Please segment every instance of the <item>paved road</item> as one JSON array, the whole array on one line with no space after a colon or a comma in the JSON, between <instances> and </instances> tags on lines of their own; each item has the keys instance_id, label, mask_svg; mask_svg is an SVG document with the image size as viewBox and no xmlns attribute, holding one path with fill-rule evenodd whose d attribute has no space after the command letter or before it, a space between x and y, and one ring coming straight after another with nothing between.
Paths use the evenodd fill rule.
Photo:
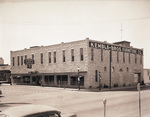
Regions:
<instances>
[{"instance_id":1,"label":"paved road","mask_svg":"<svg viewBox=\"0 0 150 117\"><path fill-rule=\"evenodd\" d=\"M0 106L1 110L3 110L10 107L10 106L14 106L31 103L32 104L43 104L56 107L65 113L68 112L73 112L77 113L78 117L103 117L103 111L104 113L103 106L103 99L107 99L106 110L106 117L138 117L138 92L133 90L134 91L112 91L94 92L83 90L79 91L76 89L70 89L58 88L48 87L28 86L23 86L16 85L12 86L2 86L0 87L3 93L4 98L0 98L1 100ZM150 90L149 89L141 91L142 107L142 117L150 117Z\"/></svg>"}]
</instances>

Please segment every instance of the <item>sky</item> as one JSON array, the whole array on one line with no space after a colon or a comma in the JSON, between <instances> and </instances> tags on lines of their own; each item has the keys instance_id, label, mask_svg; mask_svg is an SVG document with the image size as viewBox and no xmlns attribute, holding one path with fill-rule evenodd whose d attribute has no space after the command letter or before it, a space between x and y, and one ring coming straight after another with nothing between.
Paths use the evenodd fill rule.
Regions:
<instances>
[{"instance_id":1,"label":"sky","mask_svg":"<svg viewBox=\"0 0 150 117\"><path fill-rule=\"evenodd\" d=\"M150 68L150 52L149 54L150 46L150 1L148 0L0 0L0 55L4 60L6 64L10 64L10 51L20 50L34 46L44 46L49 45L58 44L62 42L69 42L73 41L86 39L87 37L90 39L102 41L106 41L109 43L126 40L131 42L131 46L138 48L144 49L144 68Z\"/></svg>"}]
</instances>

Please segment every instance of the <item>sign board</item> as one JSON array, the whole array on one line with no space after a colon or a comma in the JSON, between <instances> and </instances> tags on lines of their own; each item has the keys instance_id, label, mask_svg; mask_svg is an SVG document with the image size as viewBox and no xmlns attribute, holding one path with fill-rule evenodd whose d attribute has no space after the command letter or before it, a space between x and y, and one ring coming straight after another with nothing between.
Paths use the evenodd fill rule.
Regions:
<instances>
[{"instance_id":1,"label":"sign board","mask_svg":"<svg viewBox=\"0 0 150 117\"><path fill-rule=\"evenodd\" d=\"M32 68L32 64L34 64L34 60L29 58L24 60L24 64L27 65L27 68Z\"/></svg>"},{"instance_id":2,"label":"sign board","mask_svg":"<svg viewBox=\"0 0 150 117\"><path fill-rule=\"evenodd\" d=\"M110 48L114 51L126 52L136 54L143 55L143 50L139 49L124 47L122 47L118 45L119 46L116 45L106 44L98 42L91 42L90 40L89 45L89 47L100 49L104 49L109 50Z\"/></svg>"}]
</instances>

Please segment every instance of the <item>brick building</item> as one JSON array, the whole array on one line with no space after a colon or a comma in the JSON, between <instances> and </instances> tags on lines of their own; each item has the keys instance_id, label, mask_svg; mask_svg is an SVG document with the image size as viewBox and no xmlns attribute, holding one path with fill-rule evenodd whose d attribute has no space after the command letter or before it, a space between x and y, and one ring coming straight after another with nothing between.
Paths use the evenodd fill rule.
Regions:
<instances>
[{"instance_id":1,"label":"brick building","mask_svg":"<svg viewBox=\"0 0 150 117\"><path fill-rule=\"evenodd\" d=\"M1 56L0 59L0 81L5 81L10 82L11 71L10 70L10 65L6 64L4 64L4 60Z\"/></svg>"},{"instance_id":2,"label":"brick building","mask_svg":"<svg viewBox=\"0 0 150 117\"><path fill-rule=\"evenodd\" d=\"M150 84L150 69L145 69L143 70L144 74L143 72L144 83L146 84Z\"/></svg>"},{"instance_id":3,"label":"brick building","mask_svg":"<svg viewBox=\"0 0 150 117\"><path fill-rule=\"evenodd\" d=\"M111 87L118 86L124 86L135 85L139 82L143 82L143 49L141 49L130 47L130 42L125 41L113 43L102 42L100 41L92 40L88 39L73 42L63 43L54 45L46 46L38 46L30 47L29 49L25 49L17 51L11 51L11 56L12 78L14 83L19 84L41 85L46 86L77 87L78 76L80 76L80 83L81 87L86 88L97 88L100 84L103 88L111 85ZM32 66L24 64L24 60L32 60Z\"/></svg>"}]
</instances>

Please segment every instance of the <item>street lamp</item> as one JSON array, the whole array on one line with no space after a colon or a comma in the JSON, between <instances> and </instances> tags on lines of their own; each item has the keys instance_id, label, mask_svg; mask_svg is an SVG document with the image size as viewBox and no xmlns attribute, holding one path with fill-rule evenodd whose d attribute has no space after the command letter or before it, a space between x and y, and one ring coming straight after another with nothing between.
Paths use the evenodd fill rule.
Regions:
<instances>
[{"instance_id":1,"label":"street lamp","mask_svg":"<svg viewBox=\"0 0 150 117\"><path fill-rule=\"evenodd\" d=\"M78 66L78 90L80 90L80 78L79 74L80 68Z\"/></svg>"}]
</instances>

